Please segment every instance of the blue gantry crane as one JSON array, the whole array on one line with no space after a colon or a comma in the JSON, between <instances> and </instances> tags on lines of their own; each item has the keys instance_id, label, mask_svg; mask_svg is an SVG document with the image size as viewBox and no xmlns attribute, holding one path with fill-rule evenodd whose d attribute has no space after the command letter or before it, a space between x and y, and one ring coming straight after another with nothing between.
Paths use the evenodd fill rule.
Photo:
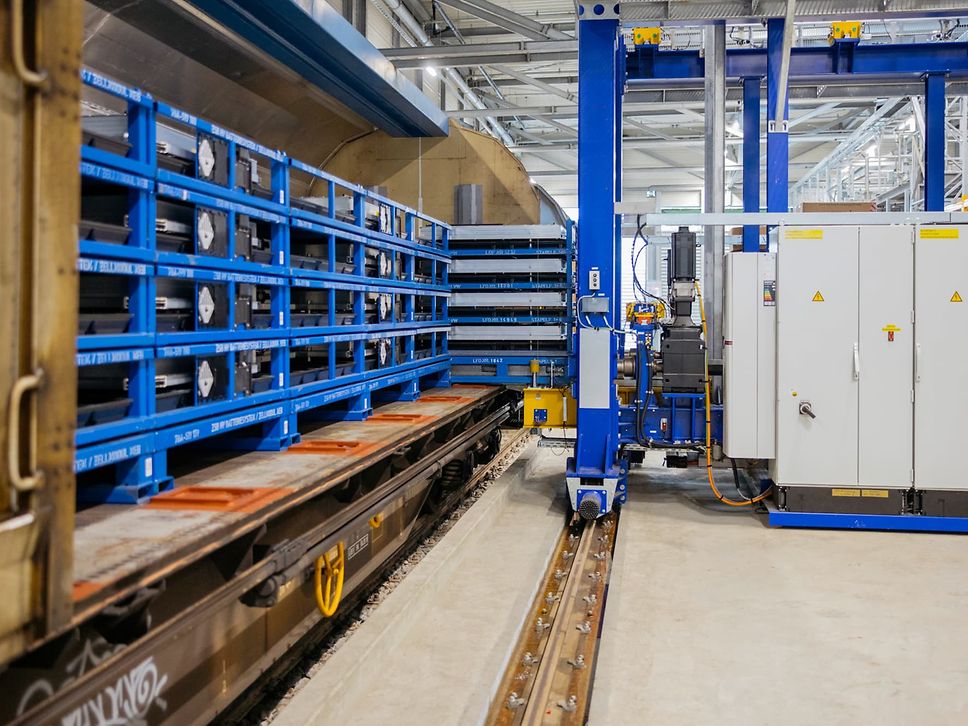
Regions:
<instances>
[{"instance_id":1,"label":"blue gantry crane","mask_svg":"<svg viewBox=\"0 0 968 726\"><path fill-rule=\"evenodd\" d=\"M930 231L916 225L966 222L958 214L944 212L945 98L947 80L968 75L968 42L864 45L857 20L877 17L879 12L848 7L832 29L828 47L791 48L793 19L822 19L808 2L799 16L766 18L767 47L728 50L721 72L728 84L743 88L743 215L653 215L657 224L744 225L742 254L768 254L775 225L813 224L790 239L824 240L824 225L908 224L912 242L961 237L958 228ZM722 408L710 404L709 381L722 368L706 351L705 319L700 327L691 319L692 305L703 302L693 266L696 237L685 225L674 236L669 260L668 299L637 303L627 310L621 297L622 215L636 206L622 199L622 103L626 89L656 87L693 87L706 77L706 59L701 52L660 49L658 29L636 29L628 46L621 4L580 3L578 7L579 63L578 193L580 234L577 257L577 430L573 457L568 460L566 480L572 507L587 518L597 517L626 501L630 453L659 419L670 423L671 433L645 442L669 446L681 442L706 445L710 484L719 499L733 504L716 489L709 457L710 443L722 441ZM922 84L924 99L924 213L826 218L789 212L789 84L807 79L822 84L880 84L901 79ZM911 480L903 490L870 489L870 499L889 499L898 493L899 511L856 507L862 491L796 514L796 521L779 498L774 523L801 526L850 526L910 529L965 529L964 511L946 494L946 510L927 511L912 468ZM760 209L761 124L761 88L766 81L766 214ZM760 304L775 308L778 293L776 273L758 291ZM621 372L635 375L635 396L623 402L615 383ZM799 405L797 426L810 427L810 407ZM689 411L690 426L676 428L676 409ZM623 341L627 334L637 338L627 355ZM860 380L855 342L853 382ZM759 229L767 224L771 231L764 245ZM749 504L768 496L764 493L739 504ZM837 505L843 508L824 513L820 508ZM706 20L690 24L726 23L722 20ZM929 522L934 513L944 523ZM853 227L863 241L864 229ZM966 324L957 317L950 324Z\"/></svg>"}]
</instances>

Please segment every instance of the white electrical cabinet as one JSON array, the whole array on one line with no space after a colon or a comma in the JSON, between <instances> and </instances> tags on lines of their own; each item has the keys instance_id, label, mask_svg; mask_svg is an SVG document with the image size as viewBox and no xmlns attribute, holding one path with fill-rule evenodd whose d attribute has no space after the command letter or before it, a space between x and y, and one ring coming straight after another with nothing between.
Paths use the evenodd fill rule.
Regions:
<instances>
[{"instance_id":1,"label":"white electrical cabinet","mask_svg":"<svg viewBox=\"0 0 968 726\"><path fill-rule=\"evenodd\" d=\"M785 227L780 231L778 262L777 359L777 456L774 469L776 483L783 485L841 487L910 487L913 475L913 290L914 230L911 226L837 227L818 228Z\"/></svg>"},{"instance_id":2,"label":"white electrical cabinet","mask_svg":"<svg viewBox=\"0 0 968 726\"><path fill-rule=\"evenodd\" d=\"M724 451L730 458L759 459L773 459L775 455L775 411L776 298L777 292L776 255L769 253L731 253L726 256L726 294L724 312Z\"/></svg>"},{"instance_id":3,"label":"white electrical cabinet","mask_svg":"<svg viewBox=\"0 0 968 726\"><path fill-rule=\"evenodd\" d=\"M968 386L965 382L965 362L968 358L968 227L923 227L918 229L916 241L915 322L915 484L919 490L968 490L968 475L960 461L960 447L965 445L966 413L968 409Z\"/></svg>"},{"instance_id":4,"label":"white electrical cabinet","mask_svg":"<svg viewBox=\"0 0 968 726\"><path fill-rule=\"evenodd\" d=\"M776 254L733 253L727 256L724 320L724 453L734 458L771 459L771 476L781 488L826 487L844 511L894 511L899 494L913 487L919 494L908 501L923 514L968 516L968 493L968 478L958 460L968 401L968 386L964 382L964 361L968 359L968 226L842 226L814 227L781 226L775 235ZM829 506L816 489L798 489L798 506Z\"/></svg>"},{"instance_id":5,"label":"white electrical cabinet","mask_svg":"<svg viewBox=\"0 0 968 726\"><path fill-rule=\"evenodd\" d=\"M774 480L781 485L854 485L857 481L858 382L856 376L857 325L858 227L837 227L822 229L781 228L778 243L777 369L777 446Z\"/></svg>"}]
</instances>

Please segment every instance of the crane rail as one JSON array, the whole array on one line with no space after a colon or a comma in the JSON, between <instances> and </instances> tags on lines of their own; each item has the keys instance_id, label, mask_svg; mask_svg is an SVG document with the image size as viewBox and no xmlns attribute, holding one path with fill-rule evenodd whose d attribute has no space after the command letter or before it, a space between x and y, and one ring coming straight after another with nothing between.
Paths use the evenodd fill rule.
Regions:
<instances>
[{"instance_id":1,"label":"crane rail","mask_svg":"<svg viewBox=\"0 0 968 726\"><path fill-rule=\"evenodd\" d=\"M496 726L514 726L540 724L583 724L586 720L593 685L594 667L605 604L608 581L619 515L613 512L598 520L584 522L576 516L565 526L558 540L553 556L500 686L497 691L488 714L487 723Z\"/></svg>"}]
</instances>

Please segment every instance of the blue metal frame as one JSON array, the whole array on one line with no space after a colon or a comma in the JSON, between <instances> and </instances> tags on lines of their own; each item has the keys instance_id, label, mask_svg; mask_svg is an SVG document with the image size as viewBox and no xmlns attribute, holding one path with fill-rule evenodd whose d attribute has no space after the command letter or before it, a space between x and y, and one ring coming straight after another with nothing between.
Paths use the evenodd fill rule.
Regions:
<instances>
[{"instance_id":1,"label":"blue metal frame","mask_svg":"<svg viewBox=\"0 0 968 726\"><path fill-rule=\"evenodd\" d=\"M569 219L565 225L564 241L550 246L514 247L497 244L487 247L472 246L451 249L452 256L465 258L506 257L515 259L554 256L563 256L564 270L559 279L500 282L472 280L450 283L450 290L480 290L565 291L567 300L561 314L503 314L497 310L490 314L468 313L450 315L452 324L490 325L529 324L561 324L567 331L562 352L550 351L537 355L522 351L503 352L496 346L485 354L480 350L471 355L456 351L452 359L454 366L476 367L493 365L493 371L453 371L454 382L499 384L515 386L529 386L534 382L541 386L554 385L558 387L570 384L574 378L574 292L575 288L574 265L576 225ZM542 370L535 378L530 372L524 373L512 369L526 369L536 359ZM554 378L547 368L552 365L556 368ZM481 347L485 349L490 346L482 342Z\"/></svg>"},{"instance_id":2,"label":"blue metal frame","mask_svg":"<svg viewBox=\"0 0 968 726\"><path fill-rule=\"evenodd\" d=\"M925 75L925 130L924 207L925 211L944 211L945 155L945 110L946 106L945 91L946 74L942 72L930 72Z\"/></svg>"},{"instance_id":3,"label":"blue metal frame","mask_svg":"<svg viewBox=\"0 0 968 726\"><path fill-rule=\"evenodd\" d=\"M155 327L155 344L160 345L171 345L242 340L252 340L274 337L288 337L289 323L289 280L282 276L230 272L218 269L210 269L199 267L187 267L159 264L156 268L156 285L163 280L172 280L193 285L192 303L197 306L199 289L206 284L212 289L224 288L227 304L224 325L204 326L198 322L199 315L195 306L191 311L191 318L196 324L191 330L163 331ZM235 319L235 304L239 286L244 284L257 286L269 289L271 304L268 327L251 327Z\"/></svg>"},{"instance_id":4,"label":"blue metal frame","mask_svg":"<svg viewBox=\"0 0 968 726\"><path fill-rule=\"evenodd\" d=\"M511 371L511 367L527 367L532 360L536 360L543 368L554 364L556 372L553 380L550 374L538 374L536 383L540 386L561 386L574 380L574 357L566 352L561 355L503 355L469 356L455 353L452 357L453 366L467 365L484 366L494 366L494 373L477 375L453 372L452 377L455 383L499 384L519 386L530 386L533 380L531 375L516 375Z\"/></svg>"},{"instance_id":5,"label":"blue metal frame","mask_svg":"<svg viewBox=\"0 0 968 726\"><path fill-rule=\"evenodd\" d=\"M580 306L582 298L594 294L588 285L593 268L597 269L602 283L601 291L609 298L609 311L604 316L611 328L617 328L621 313L620 286L621 255L616 253L616 245L620 243L620 227L614 209L621 184L621 108L626 76L623 65L625 50L618 19L596 19L580 16L578 22L579 52L578 199L582 234L577 256L578 267L577 296ZM618 337L610 334L607 344L584 356L592 370L582 370L582 344L592 345L590 331L579 324L577 347L577 437L574 454L567 462L567 477L602 484L603 480L622 479L627 468L619 460L619 409L614 383L617 371ZM607 399L606 405L587 400L580 381L583 375L607 378Z\"/></svg>"},{"instance_id":6,"label":"blue metal frame","mask_svg":"<svg viewBox=\"0 0 968 726\"><path fill-rule=\"evenodd\" d=\"M948 73L955 77L968 74L968 42L951 42L871 45L836 42L828 46L796 47L791 50L790 77L800 79L834 80L830 76L865 76L867 81L874 83L881 78L897 79L905 75L918 78L927 73ZM698 50L660 50L655 46L639 45L629 55L627 63L629 84L633 87L647 87L656 81L663 87L701 83L704 76L704 58ZM725 75L728 80L767 76L770 68L778 59L779 49L782 45L784 18L769 18L767 22L767 48L736 48L727 50Z\"/></svg>"},{"instance_id":7,"label":"blue metal frame","mask_svg":"<svg viewBox=\"0 0 968 726\"><path fill-rule=\"evenodd\" d=\"M186 253L157 250L156 257L157 262L175 265L200 266L231 271L247 271L266 274L287 274L289 265L288 231L288 217L283 213L274 212L164 183L158 182L156 193L157 199L189 204L193 209L202 208L226 214L227 255L223 257L202 254L195 231L194 253ZM235 253L236 219L240 214L270 224L270 248L267 262L252 261Z\"/></svg>"},{"instance_id":8,"label":"blue metal frame","mask_svg":"<svg viewBox=\"0 0 968 726\"><path fill-rule=\"evenodd\" d=\"M818 83L861 82L873 84L906 76L923 78L925 85L925 211L944 211L944 124L946 79L968 77L968 42L867 45L848 39L823 47L792 48L789 77ZM744 125L752 126L752 117L745 110L758 102L753 92L752 79L766 77L768 89L767 112L769 121L775 119L777 80L780 65L784 20L780 18L767 19L767 49L739 48L726 51L726 79L742 81L744 89ZM704 76L704 59L699 51L666 51L650 45L635 47L628 59L628 82L633 88L660 85L665 88L700 85ZM789 136L782 128L767 132L767 212L788 212ZM753 164L758 169L758 150L747 144L748 134L744 134L744 190L753 182ZM751 227L744 230L744 251L754 251ZM744 211L759 211L752 203L744 191ZM789 119L788 104L783 118Z\"/></svg>"},{"instance_id":9,"label":"blue metal frame","mask_svg":"<svg viewBox=\"0 0 968 726\"><path fill-rule=\"evenodd\" d=\"M125 366L127 376L126 399L118 401L117 405L106 411L98 407L78 406L78 419L75 439L76 445L80 447L150 429L154 426L152 415L154 411L154 349L150 347L113 350L103 350L77 353L75 359L80 373L82 369L93 369L106 366Z\"/></svg>"},{"instance_id":10,"label":"blue metal frame","mask_svg":"<svg viewBox=\"0 0 968 726\"><path fill-rule=\"evenodd\" d=\"M149 346L154 343L154 265L123 260L79 256L76 261L76 269L81 276L91 275L121 276L128 281L127 304L129 316L125 332L121 333L89 334L79 334L77 340L77 349L84 351L125 347Z\"/></svg>"},{"instance_id":11,"label":"blue metal frame","mask_svg":"<svg viewBox=\"0 0 968 726\"><path fill-rule=\"evenodd\" d=\"M127 194L127 225L130 231L126 240L122 243L99 239L96 233L79 238L79 252L86 256L117 258L153 263L155 256L155 186L152 179L136 175L124 169L119 169L95 163L82 158L79 167L83 186L85 181L115 187L117 192Z\"/></svg>"},{"instance_id":12,"label":"blue metal frame","mask_svg":"<svg viewBox=\"0 0 968 726\"><path fill-rule=\"evenodd\" d=\"M89 316L92 334L78 335L77 365L96 375L98 367L124 366L102 370L107 378L124 377L124 398L102 401L95 395L79 411L75 470L81 478L77 501L139 503L174 485L166 470L169 449L219 436L219 447L276 451L298 440L298 414L359 420L370 413L371 396L413 401L425 387L449 385L448 310L449 225L166 105L90 71L84 71L84 84L127 101L130 148L126 157L91 146L82 150L81 176L92 183L112 185L128 196L124 214L130 231L123 243L96 238L98 231L79 241L78 271L83 275L111 275L129 281L125 302L129 317L123 333L116 332L120 322ZM228 165L228 183L223 185L157 167L154 141L157 124L173 122L226 141L230 160L243 147L269 163L272 200L235 188L233 163ZM199 207L226 215L226 253L220 256L203 254L193 231L185 250L157 249L156 221L158 201L188 206L193 220ZM290 355L302 345L352 345L351 372L303 385L290 386ZM326 290L333 304L337 290L351 293L352 322L336 321L334 303L325 325L292 327L291 292L302 289ZM268 248L249 259L235 253L235 216L246 215L269 227ZM323 215L290 204L291 175L310 176L325 183L328 209ZM269 297L268 309L255 310L252 326L235 319L236 293L240 285L260 285ZM201 284L224 290L224 319L212 326L199 324L198 293ZM318 237L327 247L325 270L304 255L294 263L290 251L292 231ZM189 329L166 329L156 300L169 292L171 279L184 284L173 295L190 305L177 311ZM260 350L263 367L250 387L236 386L241 354ZM190 376L173 397L155 386L173 358L185 361L176 371ZM394 313L377 324L365 317L367 295L390 294ZM364 359L368 341L396 339L387 365L376 369ZM219 369L212 394L204 398L198 389L197 366L202 358ZM367 265L368 254L387 253L391 268L388 277L375 276ZM335 272L335 243L346 244L353 261ZM347 214L336 214L337 195L346 197Z\"/></svg>"},{"instance_id":13,"label":"blue metal frame","mask_svg":"<svg viewBox=\"0 0 968 726\"><path fill-rule=\"evenodd\" d=\"M743 78L743 212L760 212L760 122L761 100L760 88L762 79L758 76ZM759 225L743 225L743 252L758 252L760 245L760 234Z\"/></svg>"},{"instance_id":14,"label":"blue metal frame","mask_svg":"<svg viewBox=\"0 0 968 726\"><path fill-rule=\"evenodd\" d=\"M490 248L466 248L456 249L452 251L452 257L478 257L497 256L501 257L534 256L564 256L569 254L570 250L566 247L558 248L502 248L498 249Z\"/></svg>"},{"instance_id":15,"label":"blue metal frame","mask_svg":"<svg viewBox=\"0 0 968 726\"><path fill-rule=\"evenodd\" d=\"M237 342L222 342L198 345L158 346L156 350L156 367L161 361L187 359L191 362L190 370L195 371L198 358L222 362L225 373L214 391L210 401L201 397L194 382L192 404L164 409L158 404L161 397L156 393L151 417L158 428L258 405L285 398L287 394L288 370L286 364L288 352L288 341L284 339L262 339L253 341ZM270 367L267 390L247 394L236 391L236 359L238 353L251 350L270 351Z\"/></svg>"},{"instance_id":16,"label":"blue metal frame","mask_svg":"<svg viewBox=\"0 0 968 726\"><path fill-rule=\"evenodd\" d=\"M941 533L968 533L968 518L912 515L888 515L790 512L778 510L772 502L768 502L768 525L775 527L837 529L862 529L866 530Z\"/></svg>"},{"instance_id":17,"label":"blue metal frame","mask_svg":"<svg viewBox=\"0 0 968 726\"><path fill-rule=\"evenodd\" d=\"M194 167L194 177L158 167L155 172L158 182L225 199L243 205L258 207L279 214L285 214L288 208L288 181L287 158L284 153L270 148L157 100L155 106L156 124L164 123L192 134L197 138L203 134L225 142L227 146L226 163L227 181L224 185L201 178L196 157ZM271 197L267 199L248 192L238 186L236 158L239 148L246 150L269 167Z\"/></svg>"},{"instance_id":18,"label":"blue metal frame","mask_svg":"<svg viewBox=\"0 0 968 726\"><path fill-rule=\"evenodd\" d=\"M620 197L622 95L627 87L697 87L704 77L704 60L698 51L663 51L654 45L639 45L625 58L618 18L601 19L610 13L603 4L594 6L598 18L589 17L579 5L579 33L578 164L579 218L583 226L582 245L578 251L578 299L593 295L609 299L607 321L612 329L618 328L620 260L614 204ZM837 84L843 80L872 83L905 75L924 77L926 102L925 210L944 210L944 126L946 78L968 76L968 42L870 46L851 41L836 42L825 48L794 48L791 54L789 78ZM760 124L760 79L767 79L767 112L771 127L767 131L767 212L788 212L789 144L786 121L789 117L789 100L778 98L784 19L767 19L767 49L734 49L727 52L725 76L742 81L744 104L744 211L759 211ZM634 408L617 409L614 384L618 352L614 335L589 358L590 371L577 370L578 426L575 454L568 464L569 487L579 477L579 494L598 491L594 481L623 476L625 465L616 458L619 441L634 441ZM968 531L962 520L915 517L867 517L773 513L770 522L785 526L865 526L892 529ZM684 411L672 409L679 404L671 401L667 411L648 406L645 427L653 433L666 433L655 422L668 415L672 442L699 438L697 396ZM600 379L607 376L610 407L589 406L582 396L582 374ZM759 229L750 225L744 229L743 252L759 251ZM602 282L600 291L589 290L588 274L597 268ZM720 426L721 409L713 410L713 426ZM624 502L624 487L616 488L616 503ZM785 104L776 124L778 103ZM579 337L586 332L588 326L579 324Z\"/></svg>"},{"instance_id":19,"label":"blue metal frame","mask_svg":"<svg viewBox=\"0 0 968 726\"><path fill-rule=\"evenodd\" d=\"M767 117L768 121L767 138L766 192L768 212L789 212L789 135L786 128L773 126L777 114L779 77L782 57L782 49L785 20L777 18L772 18L767 21ZM785 121L789 119L789 101L786 97L782 117Z\"/></svg>"},{"instance_id":20,"label":"blue metal frame","mask_svg":"<svg viewBox=\"0 0 968 726\"><path fill-rule=\"evenodd\" d=\"M151 95L137 89L130 88L84 67L81 72L82 83L91 88L108 94L125 102L126 106L128 152L123 156L83 143L81 150L81 159L98 165L113 167L133 175L144 177L152 177L155 171L156 157L155 130L153 121L154 113L154 101Z\"/></svg>"},{"instance_id":21,"label":"blue metal frame","mask_svg":"<svg viewBox=\"0 0 968 726\"><path fill-rule=\"evenodd\" d=\"M155 451L155 433L150 433L119 439L91 446L76 448L74 470L76 476L95 472L100 475L98 483L84 485L77 488L77 500L82 503L102 503L137 504L147 501L153 495L172 489L173 479L165 474L165 455Z\"/></svg>"}]
</instances>

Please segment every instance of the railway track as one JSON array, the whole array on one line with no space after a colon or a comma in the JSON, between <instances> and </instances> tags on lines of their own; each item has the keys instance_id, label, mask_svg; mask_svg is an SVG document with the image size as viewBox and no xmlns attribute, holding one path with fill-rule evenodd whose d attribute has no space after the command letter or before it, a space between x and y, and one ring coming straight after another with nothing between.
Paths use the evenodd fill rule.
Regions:
<instances>
[{"instance_id":1,"label":"railway track","mask_svg":"<svg viewBox=\"0 0 968 726\"><path fill-rule=\"evenodd\" d=\"M495 470L500 470L512 462L509 458L531 433L527 429L504 429L502 433L501 448L491 460L478 466L474 473L434 506L434 511L417 520L408 541L386 561L386 566L373 574L342 601L340 616L321 623L298 644L276 661L244 695L218 716L216 724L265 722L279 703L291 697L298 683L329 649L331 644L343 638L359 617L361 608L389 578L399 565L441 529L453 523L448 517L460 508L463 501Z\"/></svg>"},{"instance_id":2,"label":"railway track","mask_svg":"<svg viewBox=\"0 0 968 726\"><path fill-rule=\"evenodd\" d=\"M611 513L602 519L586 522L575 516L563 529L550 564L487 717L487 723L494 726L512 726L542 724L582 724L586 721L593 682L595 661L618 522L617 513Z\"/></svg>"}]
</instances>

